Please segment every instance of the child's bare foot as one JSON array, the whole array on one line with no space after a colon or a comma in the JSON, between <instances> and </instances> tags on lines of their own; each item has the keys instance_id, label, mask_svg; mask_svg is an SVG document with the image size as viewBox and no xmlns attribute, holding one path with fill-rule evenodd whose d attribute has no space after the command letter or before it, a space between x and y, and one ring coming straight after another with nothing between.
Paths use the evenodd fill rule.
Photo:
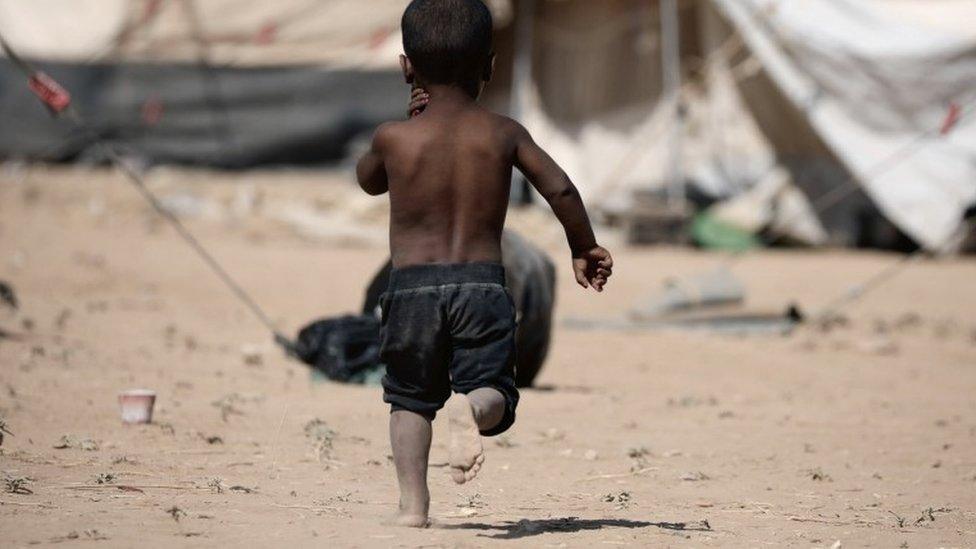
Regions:
<instances>
[{"instance_id":1,"label":"child's bare foot","mask_svg":"<svg viewBox=\"0 0 976 549\"><path fill-rule=\"evenodd\" d=\"M387 525L412 528L427 528L432 524L426 515L408 513L404 511L400 511L398 514L383 522Z\"/></svg>"},{"instance_id":2,"label":"child's bare foot","mask_svg":"<svg viewBox=\"0 0 976 549\"><path fill-rule=\"evenodd\" d=\"M458 484L463 484L475 478L484 462L484 453L481 435L475 418L473 409L467 396L462 394L454 394L448 401L446 405L449 420L450 440L450 470L453 480Z\"/></svg>"}]
</instances>

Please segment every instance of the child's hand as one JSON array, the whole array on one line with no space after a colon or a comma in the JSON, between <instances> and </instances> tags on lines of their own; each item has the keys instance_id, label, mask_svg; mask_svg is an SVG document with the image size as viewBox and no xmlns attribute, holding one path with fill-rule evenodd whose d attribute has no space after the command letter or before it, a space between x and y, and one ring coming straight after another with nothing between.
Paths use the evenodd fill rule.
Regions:
<instances>
[{"instance_id":1,"label":"child's hand","mask_svg":"<svg viewBox=\"0 0 976 549\"><path fill-rule=\"evenodd\" d=\"M590 249L576 254L573 259L574 274L578 283L584 288L592 286L597 292L602 292L604 287L612 273L613 261L609 251L598 245Z\"/></svg>"},{"instance_id":2,"label":"child's hand","mask_svg":"<svg viewBox=\"0 0 976 549\"><path fill-rule=\"evenodd\" d=\"M410 103L408 110L408 116L411 118L421 114L425 109L429 102L429 95L424 88L417 87L412 90Z\"/></svg>"}]
</instances>

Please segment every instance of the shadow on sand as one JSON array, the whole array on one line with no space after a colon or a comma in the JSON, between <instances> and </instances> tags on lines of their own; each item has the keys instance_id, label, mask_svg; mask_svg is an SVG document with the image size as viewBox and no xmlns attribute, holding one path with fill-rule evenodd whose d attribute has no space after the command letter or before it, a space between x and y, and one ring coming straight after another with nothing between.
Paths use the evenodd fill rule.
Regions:
<instances>
[{"instance_id":1,"label":"shadow on sand","mask_svg":"<svg viewBox=\"0 0 976 549\"><path fill-rule=\"evenodd\" d=\"M479 535L495 539L517 539L549 533L573 533L581 531L598 530L605 528L626 528L631 529L652 527L661 529L681 531L712 531L707 521L689 523L681 522L659 522L637 521L622 519L581 519L577 517L565 517L549 519L523 519L515 522L506 521L493 524L483 523L469 523L441 525L440 528L452 530L479 530L492 533L479 534Z\"/></svg>"}]
</instances>

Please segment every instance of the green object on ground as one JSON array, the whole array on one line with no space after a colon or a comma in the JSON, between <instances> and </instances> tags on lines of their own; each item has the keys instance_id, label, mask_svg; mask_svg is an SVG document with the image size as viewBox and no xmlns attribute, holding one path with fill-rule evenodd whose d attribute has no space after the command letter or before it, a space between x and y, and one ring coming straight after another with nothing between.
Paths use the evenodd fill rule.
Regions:
<instances>
[{"instance_id":1,"label":"green object on ground","mask_svg":"<svg viewBox=\"0 0 976 549\"><path fill-rule=\"evenodd\" d=\"M716 249L740 252L762 246L761 242L754 234L720 221L708 213L700 213L694 217L691 230L692 236L696 243L706 249Z\"/></svg>"}]
</instances>

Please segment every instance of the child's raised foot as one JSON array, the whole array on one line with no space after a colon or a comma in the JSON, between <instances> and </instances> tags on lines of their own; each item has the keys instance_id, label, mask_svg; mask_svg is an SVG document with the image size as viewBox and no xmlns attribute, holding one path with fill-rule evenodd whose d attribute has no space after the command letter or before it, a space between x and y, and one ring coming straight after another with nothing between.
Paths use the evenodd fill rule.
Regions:
<instances>
[{"instance_id":1,"label":"child's raised foot","mask_svg":"<svg viewBox=\"0 0 976 549\"><path fill-rule=\"evenodd\" d=\"M457 484L463 484L475 478L484 462L484 453L481 435L475 418L473 409L467 396L462 394L454 394L445 405L449 420L450 442L450 470L452 478Z\"/></svg>"}]
</instances>

